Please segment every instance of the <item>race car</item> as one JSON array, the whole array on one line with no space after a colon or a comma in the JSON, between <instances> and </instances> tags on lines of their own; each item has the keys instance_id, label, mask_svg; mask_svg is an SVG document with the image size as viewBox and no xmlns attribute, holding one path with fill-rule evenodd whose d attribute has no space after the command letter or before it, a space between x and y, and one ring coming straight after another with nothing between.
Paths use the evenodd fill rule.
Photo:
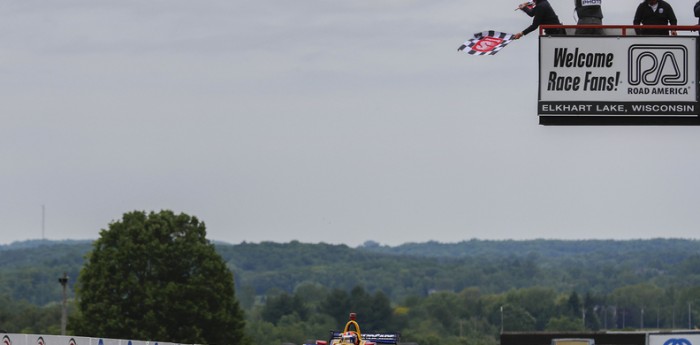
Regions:
<instances>
[{"instance_id":1,"label":"race car","mask_svg":"<svg viewBox=\"0 0 700 345\"><path fill-rule=\"evenodd\" d=\"M359 325L356 321L356 313L350 313L349 320L346 324L342 332L336 331L331 331L330 340L328 341L317 340L315 345L370 345L384 344L397 345L400 337L400 333L361 333ZM304 344L307 345L313 345L315 344ZM352 326L354 330L350 330Z\"/></svg>"}]
</instances>

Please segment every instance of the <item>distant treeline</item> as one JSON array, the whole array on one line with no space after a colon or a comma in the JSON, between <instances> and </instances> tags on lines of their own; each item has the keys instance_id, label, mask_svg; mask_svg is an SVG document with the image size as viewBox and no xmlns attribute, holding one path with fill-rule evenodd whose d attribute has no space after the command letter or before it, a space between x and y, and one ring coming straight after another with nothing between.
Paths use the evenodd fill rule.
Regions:
<instances>
[{"instance_id":1,"label":"distant treeline","mask_svg":"<svg viewBox=\"0 0 700 345\"><path fill-rule=\"evenodd\" d=\"M253 288L258 296L273 288L289 292L303 282L317 282L327 287L346 289L359 285L371 292L382 290L394 301L410 296L424 296L433 291L460 291L474 286L484 293L498 293L518 288L544 286L559 291L588 291L594 293L608 293L620 287L642 283L649 283L662 287L687 287L700 285L700 241L675 239L656 239L627 241L597 240L575 241L537 240L529 241L492 241L474 240L451 244L433 242L405 244L397 247L381 246L371 241L356 249L341 245L290 243L244 243L237 245L219 245L218 249L235 273L239 287Z\"/></svg>"},{"instance_id":2,"label":"distant treeline","mask_svg":"<svg viewBox=\"0 0 700 345\"><path fill-rule=\"evenodd\" d=\"M598 240L572 241L537 240L527 241L492 241L474 240L448 244L434 242L412 243L390 248L370 241L356 248L341 245L273 242L232 244L216 243L216 249L234 273L237 289L236 295L246 311L247 331L257 343L301 342L313 338L325 338L329 329L341 327L348 311L357 311L360 324L378 331L401 331L405 340L423 344L449 344L496 345L500 328L509 331L570 331L642 328L695 328L700 312L700 241L678 239L655 239L626 241ZM91 242L58 242L36 241L0 247L0 328L38 333L57 329L61 291L57 278L65 272L69 274L71 288L91 247Z\"/></svg>"},{"instance_id":3,"label":"distant treeline","mask_svg":"<svg viewBox=\"0 0 700 345\"><path fill-rule=\"evenodd\" d=\"M250 294L261 296L270 291L292 292L301 283L317 283L329 288L349 289L360 285L369 292L382 291L394 302L409 296L424 296L435 291L460 291L474 286L484 293L498 293L519 288L543 286L559 291L588 291L594 293L607 293L624 286L647 283L662 287L681 287L700 286L700 241L679 239L653 239L624 241L602 240L565 241L561 240L499 241L472 240L455 243L409 243L395 247L383 246L371 241L356 248L341 245L273 242L232 244L216 243L216 248L234 273L238 290L244 289ZM0 295L40 305L60 300L61 289L56 279L65 272L70 276L69 287L73 284L91 247L91 241L26 241L0 247Z\"/></svg>"}]
</instances>

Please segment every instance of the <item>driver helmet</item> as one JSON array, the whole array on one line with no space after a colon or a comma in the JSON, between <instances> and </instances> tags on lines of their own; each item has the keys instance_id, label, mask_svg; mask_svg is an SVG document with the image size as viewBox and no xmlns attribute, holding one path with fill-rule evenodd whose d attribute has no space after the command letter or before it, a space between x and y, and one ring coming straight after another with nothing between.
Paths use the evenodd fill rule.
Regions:
<instances>
[{"instance_id":1,"label":"driver helmet","mask_svg":"<svg viewBox=\"0 0 700 345\"><path fill-rule=\"evenodd\" d=\"M347 331L349 332L344 332L341 337L343 343L359 344L358 339L357 335L355 332Z\"/></svg>"}]
</instances>

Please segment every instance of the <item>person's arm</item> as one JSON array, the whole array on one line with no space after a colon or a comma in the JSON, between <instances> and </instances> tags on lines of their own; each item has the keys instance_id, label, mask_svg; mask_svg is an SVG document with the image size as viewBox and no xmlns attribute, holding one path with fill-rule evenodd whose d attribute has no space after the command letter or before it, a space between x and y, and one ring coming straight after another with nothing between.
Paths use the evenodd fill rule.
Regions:
<instances>
[{"instance_id":1,"label":"person's arm","mask_svg":"<svg viewBox=\"0 0 700 345\"><path fill-rule=\"evenodd\" d=\"M700 17L700 1L694 5L694 11L695 17Z\"/></svg>"},{"instance_id":2,"label":"person's arm","mask_svg":"<svg viewBox=\"0 0 700 345\"><path fill-rule=\"evenodd\" d=\"M677 25L677 17L676 17L672 7L670 4L666 3L666 14L670 25ZM673 36L677 36L677 32L675 29L671 29L673 30L670 30L670 34Z\"/></svg>"},{"instance_id":3,"label":"person's arm","mask_svg":"<svg viewBox=\"0 0 700 345\"><path fill-rule=\"evenodd\" d=\"M541 25L543 18L543 14L542 9L544 8L539 7L535 7L533 11L532 10L533 21L531 25L522 31L522 34L525 35L535 30Z\"/></svg>"},{"instance_id":4,"label":"person's arm","mask_svg":"<svg viewBox=\"0 0 700 345\"><path fill-rule=\"evenodd\" d=\"M533 17L535 14L536 9L530 8L526 6L527 7L523 7L520 9L528 15L528 16Z\"/></svg>"},{"instance_id":5,"label":"person's arm","mask_svg":"<svg viewBox=\"0 0 700 345\"><path fill-rule=\"evenodd\" d=\"M514 34L513 39L519 39L523 36L533 31L539 27L539 24L535 24L535 20L533 20L533 24L528 27L522 31L518 33Z\"/></svg>"},{"instance_id":6,"label":"person's arm","mask_svg":"<svg viewBox=\"0 0 700 345\"><path fill-rule=\"evenodd\" d=\"M637 9L633 20L633 25L640 25L642 20L643 14L643 12L645 4L640 4ZM641 30L639 29L635 29L635 33L639 35L641 34Z\"/></svg>"},{"instance_id":7,"label":"person's arm","mask_svg":"<svg viewBox=\"0 0 700 345\"><path fill-rule=\"evenodd\" d=\"M667 10L666 8L668 18L670 25L677 25L678 21L677 22L677 18L671 5L667 3Z\"/></svg>"},{"instance_id":8,"label":"person's arm","mask_svg":"<svg viewBox=\"0 0 700 345\"><path fill-rule=\"evenodd\" d=\"M638 25L641 23L643 15L643 10L645 9L642 7L646 5L644 4L640 4L642 5L639 5L635 13L635 15L633 21L633 25Z\"/></svg>"}]
</instances>

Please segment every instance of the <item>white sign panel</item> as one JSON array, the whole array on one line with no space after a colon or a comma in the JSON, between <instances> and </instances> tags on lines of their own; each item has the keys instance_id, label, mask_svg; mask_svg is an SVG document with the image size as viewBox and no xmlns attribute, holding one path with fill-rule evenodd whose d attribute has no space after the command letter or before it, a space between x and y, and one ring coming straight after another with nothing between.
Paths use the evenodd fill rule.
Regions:
<instances>
[{"instance_id":1,"label":"white sign panel","mask_svg":"<svg viewBox=\"0 0 700 345\"><path fill-rule=\"evenodd\" d=\"M700 345L700 334L696 333L685 333L687 334L679 333L672 334L650 334L649 337L648 345Z\"/></svg>"},{"instance_id":2,"label":"white sign panel","mask_svg":"<svg viewBox=\"0 0 700 345\"><path fill-rule=\"evenodd\" d=\"M666 37L639 36L619 37L597 37L554 36L540 38L540 74L538 115L657 116L697 116L700 112L698 104L697 71L697 38L690 36Z\"/></svg>"},{"instance_id":3,"label":"white sign panel","mask_svg":"<svg viewBox=\"0 0 700 345\"><path fill-rule=\"evenodd\" d=\"M27 345L28 343L27 335L21 334L2 334L2 341L1 345Z\"/></svg>"},{"instance_id":4,"label":"white sign panel","mask_svg":"<svg viewBox=\"0 0 700 345\"><path fill-rule=\"evenodd\" d=\"M140 341L125 340L119 339L95 338L64 336L24 334L0 334L2 338L2 342L0 345L185 345L168 342Z\"/></svg>"},{"instance_id":5,"label":"white sign panel","mask_svg":"<svg viewBox=\"0 0 700 345\"><path fill-rule=\"evenodd\" d=\"M121 340L117 339L101 338L91 338L91 340L90 345L121 345Z\"/></svg>"}]
</instances>

